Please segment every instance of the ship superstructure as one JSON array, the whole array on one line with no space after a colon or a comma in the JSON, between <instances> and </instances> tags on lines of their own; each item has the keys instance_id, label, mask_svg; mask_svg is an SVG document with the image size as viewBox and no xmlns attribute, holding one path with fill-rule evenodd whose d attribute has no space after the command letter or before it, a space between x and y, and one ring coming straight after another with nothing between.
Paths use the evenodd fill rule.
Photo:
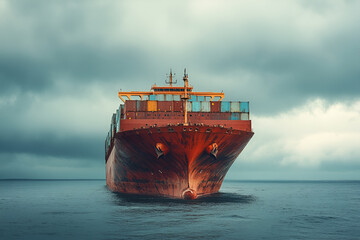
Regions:
<instances>
[{"instance_id":1,"label":"ship superstructure","mask_svg":"<svg viewBox=\"0 0 360 240\"><path fill-rule=\"evenodd\" d=\"M170 70L168 86L159 86L153 85L150 91L137 91L125 92L121 91L117 94L123 102L112 116L110 130L105 142L106 176L106 183L111 190L124 193L159 195L176 198L188 198L193 199L199 196L218 192L226 173L253 135L249 118L249 103L237 101L233 102L223 101L224 93L220 92L195 92L188 82L188 76L185 69L183 78L184 86L174 86L173 75ZM141 100L133 100L134 96Z\"/></svg>"}]
</instances>

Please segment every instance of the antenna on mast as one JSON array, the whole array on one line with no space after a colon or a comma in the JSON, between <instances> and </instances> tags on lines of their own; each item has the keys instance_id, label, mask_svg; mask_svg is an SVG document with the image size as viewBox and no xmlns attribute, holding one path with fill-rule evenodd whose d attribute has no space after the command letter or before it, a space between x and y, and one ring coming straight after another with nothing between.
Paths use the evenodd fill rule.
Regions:
<instances>
[{"instance_id":1,"label":"antenna on mast","mask_svg":"<svg viewBox=\"0 0 360 240\"><path fill-rule=\"evenodd\" d=\"M183 99L185 104L184 109L185 107L184 112L185 121L184 125L187 126L188 124L187 107L187 102L189 98L190 98L187 89L188 91L188 74L186 72L186 67L184 70L184 75L183 79L184 83L184 95L182 96L182 100Z\"/></svg>"},{"instance_id":2,"label":"antenna on mast","mask_svg":"<svg viewBox=\"0 0 360 240\"><path fill-rule=\"evenodd\" d=\"M175 74L172 73L172 69L170 69L170 74L168 75L169 81L164 80L166 81L165 82L166 84L170 84L170 87L172 87L172 85L177 83L177 81L176 79L174 83L173 78L174 75L174 78L176 74L174 73Z\"/></svg>"}]
</instances>

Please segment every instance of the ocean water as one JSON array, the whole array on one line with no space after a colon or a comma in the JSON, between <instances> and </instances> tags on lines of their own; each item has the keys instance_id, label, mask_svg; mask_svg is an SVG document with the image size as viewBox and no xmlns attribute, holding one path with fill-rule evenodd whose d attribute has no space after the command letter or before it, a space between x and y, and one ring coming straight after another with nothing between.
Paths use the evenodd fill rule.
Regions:
<instances>
[{"instance_id":1,"label":"ocean water","mask_svg":"<svg viewBox=\"0 0 360 240\"><path fill-rule=\"evenodd\" d=\"M106 188L104 180L0 180L0 239L158 239L317 239L360 239L360 181L328 182L318 181L225 181L219 194L191 201L142 196L130 196L113 193Z\"/></svg>"}]
</instances>

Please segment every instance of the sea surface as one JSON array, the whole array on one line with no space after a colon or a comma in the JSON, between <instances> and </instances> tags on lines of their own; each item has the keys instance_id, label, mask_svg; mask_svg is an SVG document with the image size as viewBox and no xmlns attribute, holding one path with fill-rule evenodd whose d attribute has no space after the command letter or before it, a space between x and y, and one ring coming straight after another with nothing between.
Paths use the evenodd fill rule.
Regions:
<instances>
[{"instance_id":1,"label":"sea surface","mask_svg":"<svg viewBox=\"0 0 360 240\"><path fill-rule=\"evenodd\" d=\"M117 194L108 190L104 180L0 180L0 239L158 239L317 239L360 239L360 181L224 181L220 193L192 201L143 196L132 196Z\"/></svg>"}]
</instances>

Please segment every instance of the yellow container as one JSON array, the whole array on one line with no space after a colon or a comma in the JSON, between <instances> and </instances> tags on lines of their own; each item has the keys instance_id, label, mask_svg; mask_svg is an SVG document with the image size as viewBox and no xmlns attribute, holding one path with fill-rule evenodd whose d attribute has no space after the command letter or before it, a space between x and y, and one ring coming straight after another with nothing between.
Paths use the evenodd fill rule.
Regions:
<instances>
[{"instance_id":1,"label":"yellow container","mask_svg":"<svg viewBox=\"0 0 360 240\"><path fill-rule=\"evenodd\" d=\"M157 111L157 101L147 101L147 111Z\"/></svg>"}]
</instances>

